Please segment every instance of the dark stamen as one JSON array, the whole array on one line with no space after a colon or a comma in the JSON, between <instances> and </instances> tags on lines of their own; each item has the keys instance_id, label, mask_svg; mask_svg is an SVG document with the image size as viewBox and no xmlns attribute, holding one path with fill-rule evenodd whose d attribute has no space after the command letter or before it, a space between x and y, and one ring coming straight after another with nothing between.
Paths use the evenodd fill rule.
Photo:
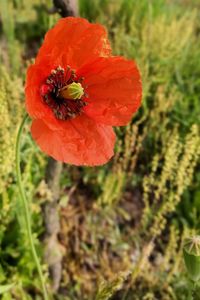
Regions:
<instances>
[{"instance_id":1,"label":"dark stamen","mask_svg":"<svg viewBox=\"0 0 200 300\"><path fill-rule=\"evenodd\" d=\"M45 83L41 87L40 91L44 101L52 110L56 118L60 120L68 120L74 118L82 113L84 107L88 104L83 100L87 95L85 94L79 99L67 99L62 97L60 91L65 87L73 82L78 83L82 83L84 79L83 77L77 79L76 72L67 66L66 70L59 66L56 69L52 70Z\"/></svg>"}]
</instances>

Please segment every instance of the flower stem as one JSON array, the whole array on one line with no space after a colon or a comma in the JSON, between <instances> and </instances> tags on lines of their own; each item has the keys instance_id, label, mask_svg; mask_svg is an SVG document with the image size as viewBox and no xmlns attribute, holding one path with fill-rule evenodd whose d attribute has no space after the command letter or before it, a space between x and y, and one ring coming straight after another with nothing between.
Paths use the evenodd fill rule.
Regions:
<instances>
[{"instance_id":1,"label":"flower stem","mask_svg":"<svg viewBox=\"0 0 200 300\"><path fill-rule=\"evenodd\" d=\"M30 212L27 201L23 186L21 177L20 158L20 143L23 130L25 124L27 119L28 119L28 115L26 114L22 121L17 135L16 146L16 168L17 182L19 189L20 195L22 202L24 210L24 214L25 218L26 228L31 249L32 255L35 262L41 283L43 294L43 296L44 300L48 300L48 296L47 291L45 285L45 281L43 276L41 267L34 244L31 227L31 219Z\"/></svg>"}]
</instances>

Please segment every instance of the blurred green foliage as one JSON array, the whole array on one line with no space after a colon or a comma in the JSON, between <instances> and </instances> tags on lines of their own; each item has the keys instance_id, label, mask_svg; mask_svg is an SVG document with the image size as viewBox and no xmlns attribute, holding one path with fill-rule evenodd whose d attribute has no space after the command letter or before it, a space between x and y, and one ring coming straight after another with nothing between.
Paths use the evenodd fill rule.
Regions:
<instances>
[{"instance_id":1,"label":"blurred green foliage","mask_svg":"<svg viewBox=\"0 0 200 300\"><path fill-rule=\"evenodd\" d=\"M104 24L107 28L112 45L114 55L122 55L136 60L141 70L143 85L143 105L129 126L115 129L118 136L115 158L105 166L97 168L78 168L71 166L65 166L61 180L61 194L60 205L61 227L60 240L64 249L63 270L61 288L55 299L110 299L114 300L191 299L192 285L189 281L183 264L181 247L183 239L189 234L199 233L200 225L200 104L200 30L199 1L175 0L143 0L139 1L121 0L80 0L80 14L91 21ZM41 299L39 284L35 267L29 252L26 234L24 228L23 213L17 192L14 165L14 146L17 129L25 109L23 89L26 67L35 56L45 33L60 16L47 14L47 8L51 8L51 1L0 0L0 44L1 48L0 87L0 262L0 289L7 291L1 295L3 300L16 299ZM38 149L31 138L27 127L27 131L23 139L22 156L23 180L32 209L33 227L38 250L42 258L43 247L40 239L43 233L41 205L47 200L48 190L43 181L47 159Z\"/></svg>"}]
</instances>

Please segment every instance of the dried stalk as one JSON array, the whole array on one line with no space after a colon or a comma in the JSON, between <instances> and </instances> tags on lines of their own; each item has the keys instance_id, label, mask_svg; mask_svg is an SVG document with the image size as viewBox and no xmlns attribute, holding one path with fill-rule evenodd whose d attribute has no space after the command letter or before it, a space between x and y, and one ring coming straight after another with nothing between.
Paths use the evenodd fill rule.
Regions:
<instances>
[{"instance_id":1,"label":"dried stalk","mask_svg":"<svg viewBox=\"0 0 200 300\"><path fill-rule=\"evenodd\" d=\"M79 15L78 14L78 1L76 0L53 0L54 7L52 11L54 12L58 12L62 17L75 16Z\"/></svg>"},{"instance_id":2,"label":"dried stalk","mask_svg":"<svg viewBox=\"0 0 200 300\"><path fill-rule=\"evenodd\" d=\"M52 282L53 291L56 292L59 288L61 278L62 268L62 254L60 250L60 247L58 239L58 234L60 230L59 214L58 209L59 191L59 187L60 177L62 169L62 163L58 162L49 157L47 166L45 180L51 193L51 201L47 201L44 205L43 210L44 215L45 233L45 241L44 239L45 247L45 260L49 268L51 278Z\"/></svg>"}]
</instances>

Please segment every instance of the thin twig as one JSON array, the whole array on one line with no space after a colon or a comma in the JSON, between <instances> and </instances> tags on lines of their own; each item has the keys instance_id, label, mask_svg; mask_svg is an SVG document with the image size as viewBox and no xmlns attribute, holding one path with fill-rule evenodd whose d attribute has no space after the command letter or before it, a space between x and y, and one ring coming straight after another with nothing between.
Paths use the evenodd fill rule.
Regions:
<instances>
[{"instance_id":1,"label":"thin twig","mask_svg":"<svg viewBox=\"0 0 200 300\"><path fill-rule=\"evenodd\" d=\"M51 9L50 13L54 13L57 12L63 17L73 16L77 16L78 14L78 1L74 0L53 0L54 7Z\"/></svg>"},{"instance_id":2,"label":"thin twig","mask_svg":"<svg viewBox=\"0 0 200 300\"><path fill-rule=\"evenodd\" d=\"M59 288L61 278L62 264L62 254L60 250L60 247L58 239L58 234L60 230L60 225L58 208L59 192L59 187L60 177L62 170L62 163L58 162L49 157L46 172L46 182L51 192L51 201L46 202L43 207L44 218L45 228L45 260L49 267L50 273L53 283L53 291L56 292Z\"/></svg>"}]
</instances>

